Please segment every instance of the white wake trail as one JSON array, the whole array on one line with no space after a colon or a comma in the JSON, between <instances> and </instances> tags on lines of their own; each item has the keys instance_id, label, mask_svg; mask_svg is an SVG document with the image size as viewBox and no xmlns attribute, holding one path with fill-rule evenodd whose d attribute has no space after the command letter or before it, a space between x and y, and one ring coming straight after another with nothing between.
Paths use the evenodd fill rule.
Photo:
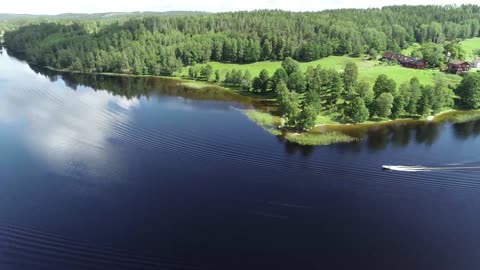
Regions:
<instances>
[{"instance_id":1,"label":"white wake trail","mask_svg":"<svg viewBox=\"0 0 480 270\"><path fill-rule=\"evenodd\" d=\"M414 166L406 166L388 165L384 165L381 167L385 170L397 171L412 172L421 172L442 171L456 171L475 170L480 170L480 166L451 166L453 165L438 167Z\"/></svg>"}]
</instances>

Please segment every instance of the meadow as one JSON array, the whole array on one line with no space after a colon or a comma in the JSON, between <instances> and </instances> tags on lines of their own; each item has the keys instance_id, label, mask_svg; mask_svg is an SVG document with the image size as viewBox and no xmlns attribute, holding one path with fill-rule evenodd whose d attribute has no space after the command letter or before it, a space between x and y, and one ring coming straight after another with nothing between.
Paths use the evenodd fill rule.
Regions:
<instances>
[{"instance_id":1,"label":"meadow","mask_svg":"<svg viewBox=\"0 0 480 270\"><path fill-rule=\"evenodd\" d=\"M324 68L332 68L338 71L342 71L345 65L349 62L353 62L357 64L359 71L359 79L366 81L373 86L378 75L385 74L396 81L398 85L409 80L414 77L418 78L422 84L432 84L437 79L444 79L453 84L460 82L461 78L460 76L445 73L437 69L431 69L419 70L407 68L397 65L388 65L378 60L370 60L363 58L355 58L347 56L331 56L316 61L299 63L302 71L306 71L308 67L315 67L320 66ZM228 70L237 69L244 71L248 69L253 76L257 76L262 69L266 69L271 76L281 65L281 61L265 61L248 64L236 64L213 62L209 63L214 70L220 70L224 75ZM182 69L181 76L188 76L188 66Z\"/></svg>"},{"instance_id":2,"label":"meadow","mask_svg":"<svg viewBox=\"0 0 480 270\"><path fill-rule=\"evenodd\" d=\"M453 74L448 74L437 69L432 69L418 70L404 67L397 65L388 65L379 60L370 60L366 57L357 58L348 56L330 56L325 58L309 62L303 62L299 64L302 71L306 71L308 67L315 67L320 66L324 68L332 68L338 71L342 71L344 67L348 62L352 62L356 63L359 69L359 79L368 82L373 86L378 75L385 74L396 81L398 85L409 80L414 77L418 78L422 84L433 84L436 79L444 79L449 83L454 85L461 81L461 77ZM262 61L249 64L237 64L214 62L208 62L214 70L220 70L223 75L229 70L236 69L244 71L248 69L252 76L257 76L261 70L265 69L269 72L270 76L281 66L281 61ZM480 49L480 38L473 38L462 41L461 44L467 55L466 61L471 61L473 57L473 49ZM410 55L416 49L420 47L419 43L415 43L402 51L401 54ZM188 77L188 67L184 67L179 75L183 77ZM199 64L200 67L207 64Z\"/></svg>"},{"instance_id":3,"label":"meadow","mask_svg":"<svg viewBox=\"0 0 480 270\"><path fill-rule=\"evenodd\" d=\"M468 39L461 42L462 47L465 51L467 55L466 59L467 61L471 61L474 55L473 54L473 50L476 49L480 49L480 38L471 38L473 39Z\"/></svg>"}]
</instances>

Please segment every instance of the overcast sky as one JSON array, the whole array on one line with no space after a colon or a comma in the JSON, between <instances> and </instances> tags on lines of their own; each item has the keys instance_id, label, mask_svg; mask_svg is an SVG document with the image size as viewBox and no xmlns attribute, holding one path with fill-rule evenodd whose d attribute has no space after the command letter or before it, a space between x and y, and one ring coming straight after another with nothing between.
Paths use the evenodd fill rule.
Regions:
<instances>
[{"instance_id":1,"label":"overcast sky","mask_svg":"<svg viewBox=\"0 0 480 270\"><path fill-rule=\"evenodd\" d=\"M387 5L392 5L407 4L411 5L422 4L435 4L439 5L473 3L478 2L478 0L169 0L77 0L73 1L49 0L15 0L13 1L3 1L0 5L0 13L48 14L71 13L92 13L120 11L162 11L181 10L214 12L261 9L277 9L297 11L315 11L327 9L348 8L358 8L379 7Z\"/></svg>"}]
</instances>

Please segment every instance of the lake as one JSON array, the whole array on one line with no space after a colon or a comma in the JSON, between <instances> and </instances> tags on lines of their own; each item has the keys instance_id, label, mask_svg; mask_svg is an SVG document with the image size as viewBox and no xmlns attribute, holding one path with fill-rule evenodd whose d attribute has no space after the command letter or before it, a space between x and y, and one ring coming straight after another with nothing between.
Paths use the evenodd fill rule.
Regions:
<instances>
[{"instance_id":1,"label":"lake","mask_svg":"<svg viewBox=\"0 0 480 270\"><path fill-rule=\"evenodd\" d=\"M216 88L190 89L175 80L56 73L31 66L11 56L4 49L0 59L0 269L295 269L479 269L480 262L480 121L461 124L402 124L366 130L360 142L319 147L301 147L269 134L246 117L241 110L268 106L263 102ZM382 171L381 165L421 166L402 171Z\"/></svg>"}]
</instances>

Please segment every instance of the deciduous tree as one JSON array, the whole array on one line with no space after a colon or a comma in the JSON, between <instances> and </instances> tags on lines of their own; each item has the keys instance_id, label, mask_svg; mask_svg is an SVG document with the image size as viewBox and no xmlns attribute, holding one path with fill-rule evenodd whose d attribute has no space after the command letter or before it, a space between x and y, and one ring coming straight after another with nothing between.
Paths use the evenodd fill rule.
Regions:
<instances>
[{"instance_id":1,"label":"deciduous tree","mask_svg":"<svg viewBox=\"0 0 480 270\"><path fill-rule=\"evenodd\" d=\"M455 92L459 97L458 103L462 108L467 109L480 109L480 73L467 73L463 78L460 84L456 89Z\"/></svg>"},{"instance_id":2,"label":"deciduous tree","mask_svg":"<svg viewBox=\"0 0 480 270\"><path fill-rule=\"evenodd\" d=\"M305 78L302 72L301 71L297 71L295 72L290 74L288 78L287 83L288 88L298 93L303 93L306 89L306 85Z\"/></svg>"},{"instance_id":3,"label":"deciduous tree","mask_svg":"<svg viewBox=\"0 0 480 270\"><path fill-rule=\"evenodd\" d=\"M392 94L387 92L381 94L376 98L375 103L375 114L380 117L385 117L383 118L390 116L392 112L394 98Z\"/></svg>"},{"instance_id":4,"label":"deciduous tree","mask_svg":"<svg viewBox=\"0 0 480 270\"><path fill-rule=\"evenodd\" d=\"M368 120L370 114L368 109L364 101L361 97L356 97L349 105L345 111L346 116L353 122L356 123L361 123L367 120Z\"/></svg>"},{"instance_id":5,"label":"deciduous tree","mask_svg":"<svg viewBox=\"0 0 480 270\"><path fill-rule=\"evenodd\" d=\"M396 94L396 82L392 79L388 78L388 76L384 74L380 74L377 78L374 85L373 90L375 94L376 97L378 97L383 93L389 93L393 96L397 95Z\"/></svg>"},{"instance_id":6,"label":"deciduous tree","mask_svg":"<svg viewBox=\"0 0 480 270\"><path fill-rule=\"evenodd\" d=\"M282 67L287 73L289 75L293 73L297 72L300 70L299 65L299 63L291 58L292 57L287 57L282 63Z\"/></svg>"}]
</instances>

